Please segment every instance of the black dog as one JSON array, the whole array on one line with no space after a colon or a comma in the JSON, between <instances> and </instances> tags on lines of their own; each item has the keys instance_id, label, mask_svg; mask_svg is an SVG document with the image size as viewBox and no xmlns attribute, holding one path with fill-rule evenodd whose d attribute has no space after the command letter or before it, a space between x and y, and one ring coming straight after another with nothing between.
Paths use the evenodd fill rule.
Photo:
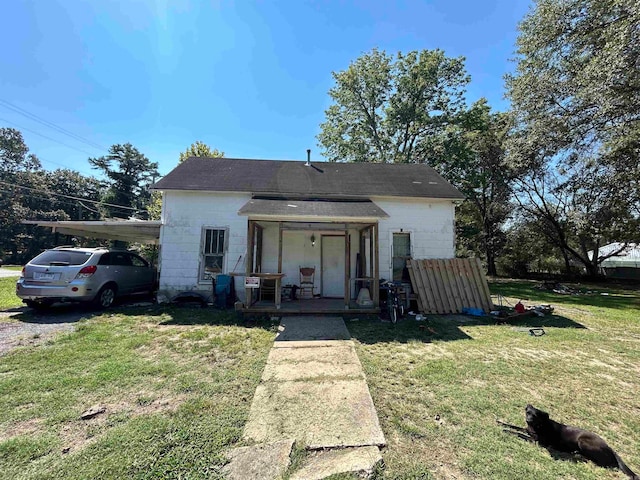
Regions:
<instances>
[{"instance_id":1,"label":"black dog","mask_svg":"<svg viewBox=\"0 0 640 480\"><path fill-rule=\"evenodd\" d=\"M525 407L527 428L523 428L497 421L497 423L510 429L505 432L514 434L525 440L538 443L543 447L566 453L577 453L602 467L609 468L618 468L632 480L640 480L640 476L636 475L622 460L612 448L600 437L594 433L583 429L566 425L550 419L549 414L536 408L529 404Z\"/></svg>"}]
</instances>

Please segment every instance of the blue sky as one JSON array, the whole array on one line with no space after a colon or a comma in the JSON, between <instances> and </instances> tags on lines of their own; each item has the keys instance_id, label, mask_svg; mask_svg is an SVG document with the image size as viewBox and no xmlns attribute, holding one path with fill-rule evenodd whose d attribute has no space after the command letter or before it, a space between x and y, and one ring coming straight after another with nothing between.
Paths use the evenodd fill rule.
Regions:
<instances>
[{"instance_id":1,"label":"blue sky","mask_svg":"<svg viewBox=\"0 0 640 480\"><path fill-rule=\"evenodd\" d=\"M27 0L5 4L0 22L0 125L21 129L32 152L40 157L46 169L66 167L93 175L86 158L103 155L111 144L130 142L160 166L160 173L166 174L177 164L179 152L198 139L225 152L231 158L305 159L307 147L312 149L313 160L322 160L316 138L330 100L327 92L333 84L331 72L345 69L357 57L375 47L391 52L441 48L450 57L464 56L471 83L468 88L469 103L485 96L496 111L509 107L503 98L503 75L514 68L512 61L518 23L531 6L526 0L342 1L265 0L261 1L150 0L124 1ZM6 102L89 141L91 145L65 135L11 109Z\"/></svg>"}]
</instances>

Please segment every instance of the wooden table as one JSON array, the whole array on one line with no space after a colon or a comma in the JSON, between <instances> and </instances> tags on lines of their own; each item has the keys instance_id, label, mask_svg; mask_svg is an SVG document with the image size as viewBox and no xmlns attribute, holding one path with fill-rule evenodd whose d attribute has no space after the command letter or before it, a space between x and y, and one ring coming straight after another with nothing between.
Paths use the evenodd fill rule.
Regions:
<instances>
[{"instance_id":1,"label":"wooden table","mask_svg":"<svg viewBox=\"0 0 640 480\"><path fill-rule=\"evenodd\" d=\"M230 274L236 276L245 276L258 277L262 279L266 279L275 280L275 301L276 309L280 309L281 303L281 279L286 275L283 273L254 272L249 275L243 274ZM246 292L247 300L248 300L250 292ZM251 307L251 304L246 305ZM251 290L250 288L245 290Z\"/></svg>"}]
</instances>

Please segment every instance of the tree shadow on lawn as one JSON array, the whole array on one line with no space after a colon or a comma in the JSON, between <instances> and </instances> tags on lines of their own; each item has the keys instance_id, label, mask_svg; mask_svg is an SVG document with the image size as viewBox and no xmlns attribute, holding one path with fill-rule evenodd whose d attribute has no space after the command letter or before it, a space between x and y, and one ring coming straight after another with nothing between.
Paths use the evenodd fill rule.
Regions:
<instances>
[{"instance_id":1,"label":"tree shadow on lawn","mask_svg":"<svg viewBox=\"0 0 640 480\"><path fill-rule=\"evenodd\" d=\"M472 326L502 325L512 327L533 328L548 327L585 329L585 326L566 317L555 315L546 315L542 317L532 316L509 318L497 318L490 316L476 317L460 315L427 315L426 321L420 322L407 318L401 320L395 325L382 321L376 317L355 321L346 321L351 336L362 343L369 344L392 342L404 343L415 342L430 343L436 341L474 340L473 338L463 331L461 327Z\"/></svg>"},{"instance_id":2,"label":"tree shadow on lawn","mask_svg":"<svg viewBox=\"0 0 640 480\"><path fill-rule=\"evenodd\" d=\"M11 314L10 319L20 322L39 324L53 324L72 323L102 315L108 312L113 313L135 312L144 311L140 309L152 310L157 306L153 302L153 298L134 296L117 298L113 306L106 310L100 309L89 303L58 302L48 307L39 310L24 306L12 308L4 311Z\"/></svg>"},{"instance_id":3,"label":"tree shadow on lawn","mask_svg":"<svg viewBox=\"0 0 640 480\"><path fill-rule=\"evenodd\" d=\"M532 302L554 305L592 306L597 307L620 309L640 308L640 296L637 289L627 288L623 289L619 286L598 284L566 284L578 292L577 294L560 294L552 291L536 288L541 282L525 281L502 281L498 280L490 283L491 294L495 295L499 294L510 298L521 299L526 303Z\"/></svg>"},{"instance_id":4,"label":"tree shadow on lawn","mask_svg":"<svg viewBox=\"0 0 640 480\"><path fill-rule=\"evenodd\" d=\"M25 323L36 324L57 324L76 323L82 320L91 318L102 313L82 305L64 304L51 306L45 310L35 310L28 307L19 307L5 311L10 313L17 312L10 316L11 320Z\"/></svg>"},{"instance_id":5,"label":"tree shadow on lawn","mask_svg":"<svg viewBox=\"0 0 640 480\"><path fill-rule=\"evenodd\" d=\"M159 323L162 325L179 325L188 326L203 325L215 325L236 326L248 328L259 328L275 332L280 321L272 320L272 316L266 315L248 315L237 312L231 309L220 309L209 307L202 308L194 305L172 305L161 307L159 314L169 314L172 318Z\"/></svg>"}]
</instances>

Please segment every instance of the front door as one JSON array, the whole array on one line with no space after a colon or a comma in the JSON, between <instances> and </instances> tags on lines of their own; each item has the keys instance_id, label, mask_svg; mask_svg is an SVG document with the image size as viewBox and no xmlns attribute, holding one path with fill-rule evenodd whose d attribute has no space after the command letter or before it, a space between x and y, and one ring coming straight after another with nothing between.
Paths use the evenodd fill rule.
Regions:
<instances>
[{"instance_id":1,"label":"front door","mask_svg":"<svg viewBox=\"0 0 640 480\"><path fill-rule=\"evenodd\" d=\"M323 235L321 239L322 256L321 281L323 297L344 298L345 260L345 236L339 236Z\"/></svg>"}]
</instances>

